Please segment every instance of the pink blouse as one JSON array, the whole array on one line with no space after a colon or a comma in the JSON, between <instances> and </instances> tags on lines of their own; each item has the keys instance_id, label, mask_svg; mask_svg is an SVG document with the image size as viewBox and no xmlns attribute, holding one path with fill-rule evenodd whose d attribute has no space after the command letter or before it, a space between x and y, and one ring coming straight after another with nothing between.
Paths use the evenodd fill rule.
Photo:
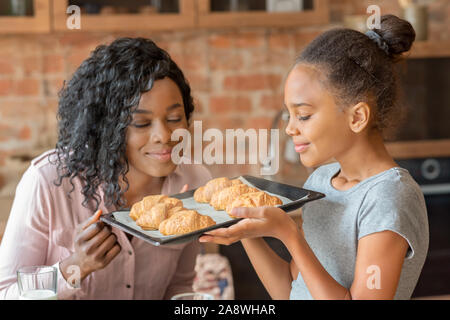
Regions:
<instances>
[{"instance_id":1,"label":"pink blouse","mask_svg":"<svg viewBox=\"0 0 450 320\"><path fill-rule=\"evenodd\" d=\"M106 268L91 273L82 283L80 288L73 288L65 281L59 269L59 262L71 255L74 250L75 229L78 224L93 215L93 211L82 206L83 196L80 191L81 182L78 178L73 180L76 189L68 198L67 193L71 188L70 182L65 178L59 187L53 183L57 177L56 166L47 160L49 155L55 155L55 151L51 150L33 160L17 187L15 197L0 249L0 299L18 299L18 291L16 271L22 266L43 265L55 265L58 271L58 299L168 299L178 293L191 292L195 273L194 269L196 257L200 249L198 241L182 244L156 247L135 237L130 242L124 232L113 228L122 249ZM210 173L204 166L180 164L174 172L165 178L161 194L177 194L186 183L192 189L199 187L211 179ZM102 202L99 209L109 212Z\"/></svg>"}]
</instances>

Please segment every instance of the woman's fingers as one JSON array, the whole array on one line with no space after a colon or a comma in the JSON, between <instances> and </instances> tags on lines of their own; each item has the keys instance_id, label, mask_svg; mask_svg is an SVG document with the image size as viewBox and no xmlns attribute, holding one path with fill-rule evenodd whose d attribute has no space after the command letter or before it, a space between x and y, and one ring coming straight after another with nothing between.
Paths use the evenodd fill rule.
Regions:
<instances>
[{"instance_id":1,"label":"woman's fingers","mask_svg":"<svg viewBox=\"0 0 450 320\"><path fill-rule=\"evenodd\" d=\"M119 254L121 250L121 246L117 243L106 253L104 260L104 263L106 267L118 254Z\"/></svg>"},{"instance_id":2,"label":"woman's fingers","mask_svg":"<svg viewBox=\"0 0 450 320\"><path fill-rule=\"evenodd\" d=\"M102 214L102 210L100 208L95 214L83 222L82 221L81 226L82 230L86 230L89 226L97 222Z\"/></svg>"},{"instance_id":3,"label":"woman's fingers","mask_svg":"<svg viewBox=\"0 0 450 320\"><path fill-rule=\"evenodd\" d=\"M188 184L185 184L181 190L180 189L180 193L182 193L187 192L189 187Z\"/></svg>"},{"instance_id":4,"label":"woman's fingers","mask_svg":"<svg viewBox=\"0 0 450 320\"><path fill-rule=\"evenodd\" d=\"M90 240L95 237L98 233L102 231L105 226L103 222L98 222L90 225L85 229L84 229L79 233L77 237L80 242L86 242Z\"/></svg>"},{"instance_id":5,"label":"woman's fingers","mask_svg":"<svg viewBox=\"0 0 450 320\"><path fill-rule=\"evenodd\" d=\"M110 251L114 246L117 242L117 238L115 234L113 233L111 233L97 248L94 253L97 257L104 257L108 251Z\"/></svg>"},{"instance_id":6,"label":"woman's fingers","mask_svg":"<svg viewBox=\"0 0 450 320\"><path fill-rule=\"evenodd\" d=\"M104 223L100 221L99 220L99 219L102 214L102 210L99 209L95 214L79 224L77 227L77 230L78 238L83 241L87 241L93 237L99 232L100 232L104 225Z\"/></svg>"}]
</instances>

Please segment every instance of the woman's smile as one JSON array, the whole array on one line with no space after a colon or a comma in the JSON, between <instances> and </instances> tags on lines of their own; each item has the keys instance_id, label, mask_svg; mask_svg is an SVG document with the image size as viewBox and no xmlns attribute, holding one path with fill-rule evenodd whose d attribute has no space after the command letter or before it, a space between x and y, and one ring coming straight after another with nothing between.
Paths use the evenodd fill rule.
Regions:
<instances>
[{"instance_id":1,"label":"woman's smile","mask_svg":"<svg viewBox=\"0 0 450 320\"><path fill-rule=\"evenodd\" d=\"M145 153L145 156L163 163L165 163L171 160L172 148L170 147L171 148L166 148L159 150Z\"/></svg>"}]
</instances>

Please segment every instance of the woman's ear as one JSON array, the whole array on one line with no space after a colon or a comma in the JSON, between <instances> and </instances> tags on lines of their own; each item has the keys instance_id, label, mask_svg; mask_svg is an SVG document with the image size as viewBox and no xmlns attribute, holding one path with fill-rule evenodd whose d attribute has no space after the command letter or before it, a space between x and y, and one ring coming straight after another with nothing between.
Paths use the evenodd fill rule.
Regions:
<instances>
[{"instance_id":1,"label":"woman's ear","mask_svg":"<svg viewBox=\"0 0 450 320\"><path fill-rule=\"evenodd\" d=\"M363 131L368 125L370 120L371 111L369 105L364 102L360 102L349 109L348 108L349 121L349 125L351 130L355 133L359 133Z\"/></svg>"}]
</instances>

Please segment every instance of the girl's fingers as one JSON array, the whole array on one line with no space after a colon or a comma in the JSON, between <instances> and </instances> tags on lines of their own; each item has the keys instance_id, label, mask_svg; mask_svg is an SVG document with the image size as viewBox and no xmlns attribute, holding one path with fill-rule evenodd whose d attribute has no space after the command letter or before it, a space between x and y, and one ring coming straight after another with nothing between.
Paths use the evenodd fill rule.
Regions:
<instances>
[{"instance_id":1,"label":"girl's fingers","mask_svg":"<svg viewBox=\"0 0 450 320\"><path fill-rule=\"evenodd\" d=\"M227 228L219 228L221 229L216 229L208 232L204 234L206 235L214 236L227 237L229 234L229 229Z\"/></svg>"},{"instance_id":2,"label":"girl's fingers","mask_svg":"<svg viewBox=\"0 0 450 320\"><path fill-rule=\"evenodd\" d=\"M232 238L226 237L212 236L208 235L204 235L199 238L200 243L201 242L211 242L217 244L225 245L229 245L240 240L239 238L235 237L230 237Z\"/></svg>"},{"instance_id":3,"label":"girl's fingers","mask_svg":"<svg viewBox=\"0 0 450 320\"><path fill-rule=\"evenodd\" d=\"M262 218L263 216L262 212L263 210L262 208L258 207L258 208L238 207L239 208L234 208L231 213L234 216L238 218Z\"/></svg>"}]
</instances>

